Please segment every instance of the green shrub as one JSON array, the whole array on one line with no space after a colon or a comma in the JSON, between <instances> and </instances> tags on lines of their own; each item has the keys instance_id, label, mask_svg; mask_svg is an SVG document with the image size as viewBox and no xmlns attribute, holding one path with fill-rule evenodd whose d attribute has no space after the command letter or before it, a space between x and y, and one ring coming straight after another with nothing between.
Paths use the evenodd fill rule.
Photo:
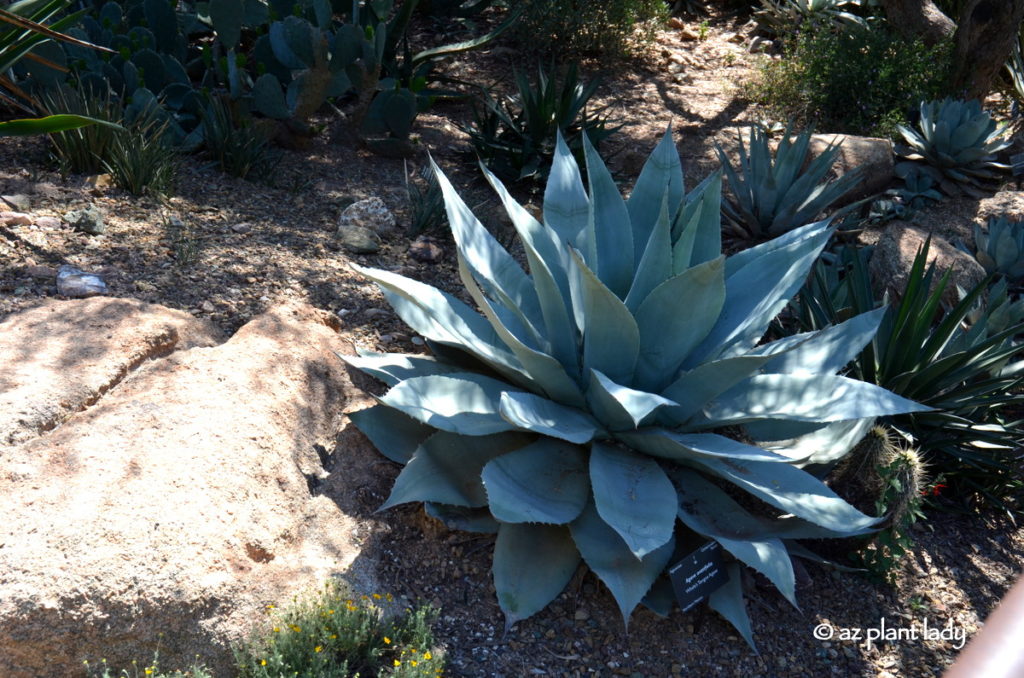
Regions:
<instances>
[{"instance_id":1,"label":"green shrub","mask_svg":"<svg viewBox=\"0 0 1024 678\"><path fill-rule=\"evenodd\" d=\"M267 630L235 651L240 678L346 678L386 676L390 678L437 678L444 666L444 659L435 648L430 627L436 614L431 608L421 608L396 617L385 618L379 606L394 605L391 595L362 596L358 599L348 596L338 584L330 582L316 595L306 599L296 599L284 610L269 608L271 618Z\"/></svg>"},{"instance_id":2,"label":"green shrub","mask_svg":"<svg viewBox=\"0 0 1024 678\"><path fill-rule=\"evenodd\" d=\"M795 539L869 533L877 520L860 513L799 465L834 462L851 448L876 416L918 411L922 407L875 386L835 374L871 339L880 317L872 312L798 339L758 344L772 320L799 288L832 231L826 223L811 224L727 258L721 254L720 175L714 175L685 195L682 169L671 134L666 134L644 167L628 201L623 200L607 168L591 145L584 141L589 193L568 147L559 139L544 198L542 223L514 201L495 177L487 173L521 239L530 274L496 242L438 170L467 291L485 315L448 293L388 271L356 267L379 286L400 317L425 339L434 356L366 353L343 359L392 387L375 406L350 415L353 421L388 458L405 465L384 507L423 500L429 513L468 530L497 533L493 564L494 586L508 626L541 610L561 592L582 561L609 587L626 622L640 602L667 613L664 595L677 544L714 539L737 560L728 565L729 582L710 595L709 603L753 643L743 600L740 562L766 575L791 602L795 594L791 555L807 555ZM740 505L720 484L760 500ZM736 430L745 443L719 434Z\"/></svg>"},{"instance_id":3,"label":"green shrub","mask_svg":"<svg viewBox=\"0 0 1024 678\"><path fill-rule=\"evenodd\" d=\"M783 59L765 61L750 90L753 98L766 105L780 118L795 117L804 123L814 122L833 132L888 137L895 137L897 125L905 122L922 100L935 98L943 89L950 63L951 45L945 44L930 48L919 41L911 41L883 26L865 30L834 31L805 26L786 47Z\"/></svg>"},{"instance_id":4,"label":"green shrub","mask_svg":"<svg viewBox=\"0 0 1024 678\"><path fill-rule=\"evenodd\" d=\"M618 57L631 53L639 43L653 35L653 27L667 16L667 7L664 0L520 0L523 13L515 30L515 38L532 52L553 53L562 56L576 55Z\"/></svg>"},{"instance_id":5,"label":"green shrub","mask_svg":"<svg viewBox=\"0 0 1024 678\"><path fill-rule=\"evenodd\" d=\"M1013 509L1024 485L1018 470L1018 447L1024 436L1024 421L1012 419L1024 404L1024 361L1018 362L1024 349L1014 338L1024 330L1024 302L1010 300L1005 281L989 288L986 280L976 286L953 308L942 311L941 298L949 282L950 271L936 279L935 265L925 266L928 244L917 255L900 302L887 308L875 295L868 271L869 252L846 249L830 264L821 261L799 296L796 310L805 328L819 328L857 313L883 313L879 331L849 365L849 374L934 408L925 412L906 413L886 417L887 424L917 444L931 472L946 479L951 493L966 501L979 494L1001 508Z\"/></svg>"}]
</instances>

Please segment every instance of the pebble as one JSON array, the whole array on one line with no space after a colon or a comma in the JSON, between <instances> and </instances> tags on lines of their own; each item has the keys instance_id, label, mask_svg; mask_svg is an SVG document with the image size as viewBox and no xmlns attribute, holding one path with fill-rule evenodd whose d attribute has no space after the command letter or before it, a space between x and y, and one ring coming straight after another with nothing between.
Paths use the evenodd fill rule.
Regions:
<instances>
[{"instance_id":1,"label":"pebble","mask_svg":"<svg viewBox=\"0 0 1024 678\"><path fill-rule=\"evenodd\" d=\"M107 285L100 276L86 272L69 265L62 265L58 271L56 280L58 292L61 295L73 298L82 298L105 294L108 290Z\"/></svg>"},{"instance_id":2,"label":"pebble","mask_svg":"<svg viewBox=\"0 0 1024 678\"><path fill-rule=\"evenodd\" d=\"M434 238L426 236L421 236L410 245L408 252L410 256L418 261L426 263L434 263L440 260L444 254L443 250Z\"/></svg>"},{"instance_id":3,"label":"pebble","mask_svg":"<svg viewBox=\"0 0 1024 678\"><path fill-rule=\"evenodd\" d=\"M252 229L251 224L247 223L239 223L231 226L232 231L238 234L244 234L249 233Z\"/></svg>"},{"instance_id":4,"label":"pebble","mask_svg":"<svg viewBox=\"0 0 1024 678\"><path fill-rule=\"evenodd\" d=\"M415 336L411 338L411 343L417 346L422 346L425 344L425 340L421 337L419 336Z\"/></svg>"},{"instance_id":5,"label":"pebble","mask_svg":"<svg viewBox=\"0 0 1024 678\"><path fill-rule=\"evenodd\" d=\"M207 300L202 303L201 308L204 312L211 313L215 311L214 305L208 300Z\"/></svg>"},{"instance_id":6,"label":"pebble","mask_svg":"<svg viewBox=\"0 0 1024 678\"><path fill-rule=\"evenodd\" d=\"M25 273L34 278L41 278L46 279L56 277L57 271L50 267L42 265L32 265L25 268Z\"/></svg>"},{"instance_id":7,"label":"pebble","mask_svg":"<svg viewBox=\"0 0 1024 678\"><path fill-rule=\"evenodd\" d=\"M28 195L19 193L19 194L6 195L0 196L4 202L15 210L22 212L28 212L31 208L31 201Z\"/></svg>"},{"instance_id":8,"label":"pebble","mask_svg":"<svg viewBox=\"0 0 1024 678\"><path fill-rule=\"evenodd\" d=\"M60 228L62 222L59 218L50 216L44 216L35 218L35 225L44 229L55 229Z\"/></svg>"},{"instance_id":9,"label":"pebble","mask_svg":"<svg viewBox=\"0 0 1024 678\"><path fill-rule=\"evenodd\" d=\"M11 226L29 225L33 223L33 219L30 215L20 212L4 211L0 213L0 217L6 225Z\"/></svg>"},{"instance_id":10,"label":"pebble","mask_svg":"<svg viewBox=\"0 0 1024 678\"><path fill-rule=\"evenodd\" d=\"M106 228L103 216L99 209L94 206L90 206L84 209L74 210L68 212L64 215L64 219L75 229L91 235L98 235L105 232Z\"/></svg>"}]
</instances>

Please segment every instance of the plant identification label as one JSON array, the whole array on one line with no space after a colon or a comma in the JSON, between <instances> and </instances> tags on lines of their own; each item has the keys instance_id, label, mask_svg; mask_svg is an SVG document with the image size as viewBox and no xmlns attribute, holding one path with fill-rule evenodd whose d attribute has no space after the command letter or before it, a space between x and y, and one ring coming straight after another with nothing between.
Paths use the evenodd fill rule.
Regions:
<instances>
[{"instance_id":1,"label":"plant identification label","mask_svg":"<svg viewBox=\"0 0 1024 678\"><path fill-rule=\"evenodd\" d=\"M668 573L672 582L677 601L684 612L689 610L727 582L729 577L725 569L720 545L716 541L711 541L685 557L669 569Z\"/></svg>"}]
</instances>

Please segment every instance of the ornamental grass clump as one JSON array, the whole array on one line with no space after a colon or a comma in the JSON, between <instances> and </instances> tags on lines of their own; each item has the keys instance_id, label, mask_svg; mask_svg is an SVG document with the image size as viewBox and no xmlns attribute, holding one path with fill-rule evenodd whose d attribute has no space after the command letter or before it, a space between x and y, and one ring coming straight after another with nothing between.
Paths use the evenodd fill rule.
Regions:
<instances>
[{"instance_id":1,"label":"ornamental grass clump","mask_svg":"<svg viewBox=\"0 0 1024 678\"><path fill-rule=\"evenodd\" d=\"M467 530L497 533L492 568L497 597L508 627L548 606L584 562L611 591L626 622L640 603L659 609L670 584L662 573L678 559L677 546L692 540L716 540L734 561L725 566L729 581L709 596L709 603L753 643L742 595L740 565L752 566L795 603L791 555L808 555L798 540L865 534L878 521L847 504L801 464L832 464L864 434L875 417L925 409L877 386L836 374L870 341L882 315L874 310L832 327L761 344L767 326L795 294L833 231L827 222L809 224L728 258L721 255L720 208L721 175L715 174L686 195L681 167L670 133L666 134L645 165L628 201L621 197L611 175L589 142L583 142L589 190L567 145L559 137L544 199L542 222L513 200L498 179L483 169L512 219L529 265L529 273L478 222L441 171L437 170L457 248L460 276L479 311L446 292L385 270L355 267L377 284L401 318L424 338L433 355L361 353L344 359L390 386L377 405L351 415L354 422L386 456L404 466L383 508L424 501L428 513ZM722 434L725 430L741 432L744 442ZM735 492L749 494L752 501L736 502Z\"/></svg>"}]
</instances>

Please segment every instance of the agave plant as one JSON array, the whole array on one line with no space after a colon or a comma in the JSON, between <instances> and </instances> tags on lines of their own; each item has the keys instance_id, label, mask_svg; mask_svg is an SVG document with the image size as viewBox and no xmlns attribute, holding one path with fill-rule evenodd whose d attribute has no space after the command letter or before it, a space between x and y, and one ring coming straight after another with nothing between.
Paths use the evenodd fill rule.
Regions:
<instances>
[{"instance_id":1,"label":"agave plant","mask_svg":"<svg viewBox=\"0 0 1024 678\"><path fill-rule=\"evenodd\" d=\"M383 507L425 501L427 512L469 530L497 532L492 572L499 602L508 626L541 610L560 593L582 561L609 587L627 623L633 609L667 584L660 576L678 555L675 548L695 534L717 542L737 560L728 566L729 582L708 599L751 643L751 628L743 605L739 562L768 576L787 599L794 602L794 577L790 556L807 554L796 540L868 533L876 521L842 500L800 464L834 461L858 441L875 417L925 409L881 388L836 374L871 338L882 316L874 311L820 331L758 345L769 323L798 289L832 232L828 222L814 223L727 258L721 254L720 175L712 175L687 196L672 136L667 133L646 163L628 201L624 201L593 146L583 142L589 190L568 147L559 136L543 203L543 223L514 201L496 177L483 168L519 234L529 266L529 273L489 234L436 167L457 249L461 278L480 312L450 294L388 271L355 267L376 283L402 319L425 338L433 356L367 353L344 359L392 387L375 406L351 415L354 422L388 458L405 465ZM721 488L724 482L772 507L772 516L755 515ZM726 428L744 431L746 443L722 434Z\"/></svg>"},{"instance_id":2,"label":"agave plant","mask_svg":"<svg viewBox=\"0 0 1024 678\"><path fill-rule=\"evenodd\" d=\"M795 28L809 22L815 25L827 25L840 28L849 27L867 28L868 24L865 19L849 11L861 6L861 0L761 0L762 7L754 13L754 18L763 30L773 35L785 36Z\"/></svg>"},{"instance_id":3,"label":"agave plant","mask_svg":"<svg viewBox=\"0 0 1024 678\"><path fill-rule=\"evenodd\" d=\"M1024 277L1024 222L1008 220L1005 216L989 217L987 232L978 226L974 226L975 256L988 273L999 273L1014 283L1019 283Z\"/></svg>"},{"instance_id":4,"label":"agave plant","mask_svg":"<svg viewBox=\"0 0 1024 678\"><path fill-rule=\"evenodd\" d=\"M915 130L899 125L898 129L908 146L897 146L897 152L910 161L896 165L896 173L900 176L913 169L919 169L930 174L948 195L968 194L974 197L983 197L986 184L998 178L999 173L1009 169L1007 165L996 162L996 154L1010 146L1011 140L1003 138L1008 130L1008 126L999 127L977 100L964 101L947 98L941 101L921 102L920 117Z\"/></svg>"},{"instance_id":5,"label":"agave plant","mask_svg":"<svg viewBox=\"0 0 1024 678\"><path fill-rule=\"evenodd\" d=\"M858 170L851 171L832 181L826 180L838 153L841 142L829 144L823 152L808 163L809 148L813 130L808 129L793 138L791 124L786 127L773 158L768 134L758 125L751 128L749 154L740 136L740 160L738 169L733 167L721 146L716 148L734 199L722 203L722 211L733 234L740 238L757 240L777 236L813 220L835 202L854 188L862 178Z\"/></svg>"}]
</instances>

